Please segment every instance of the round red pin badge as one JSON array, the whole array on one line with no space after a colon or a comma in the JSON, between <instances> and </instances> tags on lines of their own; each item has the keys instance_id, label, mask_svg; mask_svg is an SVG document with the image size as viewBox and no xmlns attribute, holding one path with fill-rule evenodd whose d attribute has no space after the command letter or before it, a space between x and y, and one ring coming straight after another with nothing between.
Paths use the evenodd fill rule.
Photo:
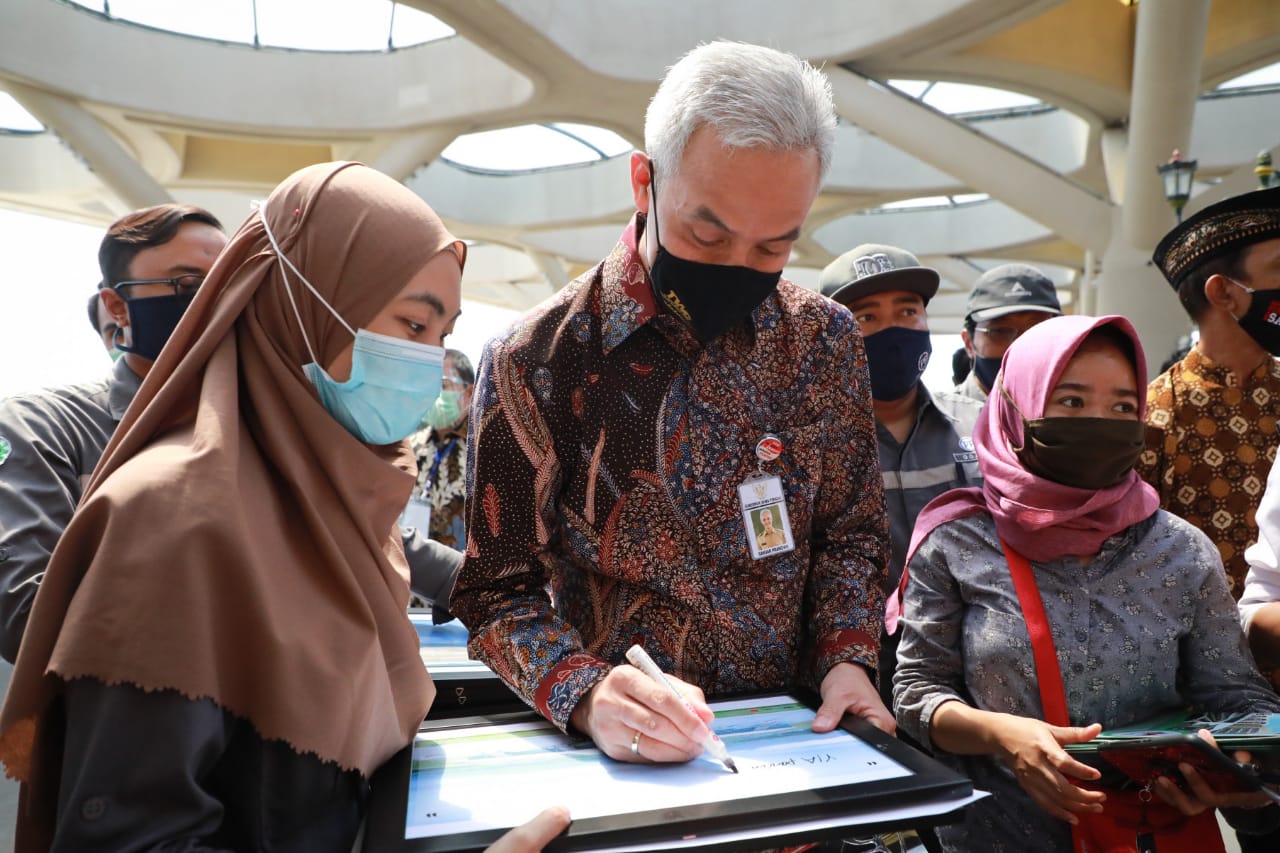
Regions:
<instances>
[{"instance_id":1,"label":"round red pin badge","mask_svg":"<svg viewBox=\"0 0 1280 853\"><path fill-rule=\"evenodd\" d=\"M783 445L780 439L776 436L770 434L763 437L756 445L755 452L758 459L763 463L772 461L778 458L781 454L783 449Z\"/></svg>"}]
</instances>

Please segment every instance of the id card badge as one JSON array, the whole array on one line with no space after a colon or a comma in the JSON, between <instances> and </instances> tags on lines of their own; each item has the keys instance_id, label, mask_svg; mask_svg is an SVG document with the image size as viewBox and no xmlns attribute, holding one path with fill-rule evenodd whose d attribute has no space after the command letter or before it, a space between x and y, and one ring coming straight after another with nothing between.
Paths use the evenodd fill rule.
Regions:
<instances>
[{"instance_id":1,"label":"id card badge","mask_svg":"<svg viewBox=\"0 0 1280 853\"><path fill-rule=\"evenodd\" d=\"M757 560L794 550L794 544L781 481L778 476L758 473L751 476L738 487L739 498L746 535L752 558Z\"/></svg>"}]
</instances>

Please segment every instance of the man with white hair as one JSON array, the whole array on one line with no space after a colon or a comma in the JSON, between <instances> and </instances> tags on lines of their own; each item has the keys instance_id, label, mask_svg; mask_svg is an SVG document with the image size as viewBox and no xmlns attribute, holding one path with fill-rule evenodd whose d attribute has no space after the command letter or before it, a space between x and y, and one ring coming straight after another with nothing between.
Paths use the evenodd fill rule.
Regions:
<instances>
[{"instance_id":1,"label":"man with white hair","mask_svg":"<svg viewBox=\"0 0 1280 853\"><path fill-rule=\"evenodd\" d=\"M606 754L624 761L684 761L698 755L711 715L702 696L809 685L823 697L813 728L829 731L848 710L891 732L895 725L874 687L888 535L863 343L849 310L780 278L830 161L835 120L828 80L795 56L752 45L718 42L694 48L668 71L645 115L645 152L632 154L630 176L637 212L611 255L488 345L482 360L471 421L467 558L450 605L471 630L471 648L550 721L589 734ZM686 707L623 660L633 642L643 645L691 701ZM791 548L760 548L748 532L763 508L781 524Z\"/></svg>"}]
</instances>

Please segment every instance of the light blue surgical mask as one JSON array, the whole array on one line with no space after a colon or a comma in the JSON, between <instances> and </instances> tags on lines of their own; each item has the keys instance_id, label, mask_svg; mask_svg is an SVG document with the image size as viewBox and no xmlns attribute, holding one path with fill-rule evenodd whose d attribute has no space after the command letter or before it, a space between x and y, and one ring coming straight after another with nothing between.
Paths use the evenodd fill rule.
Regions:
<instances>
[{"instance_id":1,"label":"light blue surgical mask","mask_svg":"<svg viewBox=\"0 0 1280 853\"><path fill-rule=\"evenodd\" d=\"M325 409L354 436L365 443L380 445L398 442L414 432L441 393L445 350L440 347L417 343L371 332L366 329L353 330L280 249L263 216L264 229L280 263L286 291L312 361L302 366L304 374L313 385ZM344 382L337 382L319 364L304 327L290 285L287 270L291 271L355 338L350 378Z\"/></svg>"}]
</instances>

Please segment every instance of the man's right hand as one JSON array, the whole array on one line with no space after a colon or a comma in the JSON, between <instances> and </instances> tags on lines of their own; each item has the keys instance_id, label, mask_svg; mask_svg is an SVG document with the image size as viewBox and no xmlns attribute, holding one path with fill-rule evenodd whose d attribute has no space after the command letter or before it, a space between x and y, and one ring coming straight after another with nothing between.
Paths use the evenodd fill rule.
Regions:
<instances>
[{"instance_id":1,"label":"man's right hand","mask_svg":"<svg viewBox=\"0 0 1280 853\"><path fill-rule=\"evenodd\" d=\"M668 674L668 678L683 695L684 701L634 667L624 664L616 667L584 696L570 716L573 726L591 737L599 749L611 758L631 762L682 762L691 760L702 752L701 742L710 734L707 726L714 718L714 713L707 707L702 690Z\"/></svg>"}]
</instances>

